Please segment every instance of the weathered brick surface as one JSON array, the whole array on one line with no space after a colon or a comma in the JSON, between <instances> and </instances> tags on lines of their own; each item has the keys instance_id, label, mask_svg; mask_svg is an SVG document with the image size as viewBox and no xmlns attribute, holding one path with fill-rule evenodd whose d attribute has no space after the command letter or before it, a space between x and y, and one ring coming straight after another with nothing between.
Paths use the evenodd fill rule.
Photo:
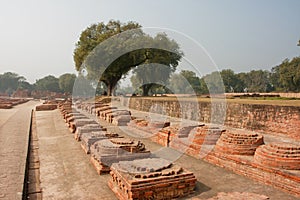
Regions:
<instances>
[{"instance_id":1,"label":"weathered brick surface","mask_svg":"<svg viewBox=\"0 0 300 200\"><path fill-rule=\"evenodd\" d=\"M106 114L106 121L110 123L112 123L113 119L114 118L118 116L123 116L121 115L125 116L128 115L129 117L131 116L131 112L127 110L121 110L115 109L117 110L112 110L112 111ZM130 120L131 118L129 118L129 122Z\"/></svg>"},{"instance_id":2,"label":"weathered brick surface","mask_svg":"<svg viewBox=\"0 0 300 200\"><path fill-rule=\"evenodd\" d=\"M260 182L276 187L292 194L300 196L300 170L294 170L299 168L299 147L292 145L279 145L271 144L272 148L268 154L265 150L267 145L263 145L263 137L259 134L242 130L232 130L224 132L224 130L215 128L209 129L209 126L200 126L190 130L190 132L182 135L189 135L185 138L178 138L179 126L172 125L159 131L159 133L155 135L155 142L166 146L167 136L169 132L171 141L169 146L197 158L202 158L207 161L253 179ZM215 148L213 144L216 140L218 136L220 137L217 141ZM256 149L257 153L255 160L253 155ZM211 132L213 137L209 139ZM199 156L202 152L203 157ZM287 169L294 169L292 170L285 170Z\"/></svg>"},{"instance_id":3,"label":"weathered brick surface","mask_svg":"<svg viewBox=\"0 0 300 200\"><path fill-rule=\"evenodd\" d=\"M150 137L155 135L156 133L166 127L168 127L170 126L170 122L166 121L149 121L145 119L141 119L137 118L132 120L127 124L129 128L131 128L132 131L135 131L135 129L139 130L145 133L144 137L146 135Z\"/></svg>"},{"instance_id":4,"label":"weathered brick surface","mask_svg":"<svg viewBox=\"0 0 300 200\"><path fill-rule=\"evenodd\" d=\"M205 200L266 200L270 198L268 196L253 193L245 192L229 192L231 193L220 192L214 197ZM192 198L192 200L203 200L205 199L194 197L196 198Z\"/></svg>"},{"instance_id":5,"label":"weathered brick surface","mask_svg":"<svg viewBox=\"0 0 300 200\"><path fill-rule=\"evenodd\" d=\"M126 161L122 161L118 163L112 164L111 179L108 184L119 199L124 200L153 199L171 199L184 197L194 192L196 181L196 179L192 172L190 172L180 167L160 158L153 158L149 159L145 159L135 160L130 162Z\"/></svg>"},{"instance_id":6,"label":"weathered brick surface","mask_svg":"<svg viewBox=\"0 0 300 200\"><path fill-rule=\"evenodd\" d=\"M25 99L7 98L0 98L0 109L9 109L16 105L17 105L24 103L29 101Z\"/></svg>"},{"instance_id":7,"label":"weathered brick surface","mask_svg":"<svg viewBox=\"0 0 300 200\"><path fill-rule=\"evenodd\" d=\"M55 104L44 104L36 106L36 111L42 111L53 110L57 109L57 105Z\"/></svg>"},{"instance_id":8,"label":"weathered brick surface","mask_svg":"<svg viewBox=\"0 0 300 200\"><path fill-rule=\"evenodd\" d=\"M235 128L243 128L256 131L262 131L273 134L281 133L293 138L300 140L300 107L294 106L264 105L249 104L229 103L226 104L214 102L214 109L216 113L226 113L224 125ZM131 97L129 103L129 107L140 111L161 113L161 109L150 109L155 105L160 105L155 107L163 108L166 114L170 116L192 120L200 121L204 123L211 123L212 119L211 119L212 105L210 102L193 102L180 100L180 102L176 101L165 101L161 99L157 99L137 98ZM217 123L222 123L222 117L219 119L213 119Z\"/></svg>"},{"instance_id":9,"label":"weathered brick surface","mask_svg":"<svg viewBox=\"0 0 300 200\"><path fill-rule=\"evenodd\" d=\"M289 193L300 197L300 170L286 170L278 169L260 165L253 161L254 160L253 156L248 156L232 155L221 153L215 151L211 151L204 159L209 162L233 171L238 174L245 176L260 182L274 187L285 191Z\"/></svg>"},{"instance_id":10,"label":"weathered brick surface","mask_svg":"<svg viewBox=\"0 0 300 200\"><path fill-rule=\"evenodd\" d=\"M81 146L87 155L88 154L90 153L90 147L96 142L100 140L107 139L111 138L107 136L106 131L94 131L92 132L88 132L87 134L83 134L81 137ZM117 138L117 135L116 136Z\"/></svg>"},{"instance_id":11,"label":"weathered brick surface","mask_svg":"<svg viewBox=\"0 0 300 200\"><path fill-rule=\"evenodd\" d=\"M253 132L235 131L230 130L222 134L215 147L215 151L221 153L237 155L253 155L255 151L258 146L264 144L263 137L262 135Z\"/></svg>"},{"instance_id":12,"label":"weathered brick surface","mask_svg":"<svg viewBox=\"0 0 300 200\"><path fill-rule=\"evenodd\" d=\"M115 110L117 110L117 107L105 106L103 107L102 107L98 109L97 110L97 116L100 116L98 117L104 120L106 120L106 115L113 112Z\"/></svg>"},{"instance_id":13,"label":"weathered brick surface","mask_svg":"<svg viewBox=\"0 0 300 200\"><path fill-rule=\"evenodd\" d=\"M106 128L104 128L99 124L87 124L85 125L77 128L74 134L74 138L78 141L81 141L81 137L85 136L83 135L88 135L93 132L98 131L106 131Z\"/></svg>"},{"instance_id":14,"label":"weathered brick surface","mask_svg":"<svg viewBox=\"0 0 300 200\"><path fill-rule=\"evenodd\" d=\"M188 154L197 158L199 158L200 152L204 150L204 146L213 146L208 149L213 148L220 136L224 130L218 127L201 124L202 125L173 125L164 128L160 130L155 134L150 139L155 142L164 146L168 146L168 142L170 147Z\"/></svg>"},{"instance_id":15,"label":"weathered brick surface","mask_svg":"<svg viewBox=\"0 0 300 200\"><path fill-rule=\"evenodd\" d=\"M98 173L100 174L108 172L111 165L116 162L123 161L138 159L142 158L146 158L150 156L150 152L146 149L144 144L139 141L131 140L133 139L119 138L113 138L111 139L99 140L93 143L90 148L91 154L91 161Z\"/></svg>"},{"instance_id":16,"label":"weathered brick surface","mask_svg":"<svg viewBox=\"0 0 300 200\"><path fill-rule=\"evenodd\" d=\"M285 143L271 143L259 147L256 151L254 157L254 162L260 165L267 167L269 167L281 169L296 170L300 170L300 145L296 145Z\"/></svg>"},{"instance_id":17,"label":"weathered brick surface","mask_svg":"<svg viewBox=\"0 0 300 200\"><path fill-rule=\"evenodd\" d=\"M91 124L98 125L98 124L95 120L87 118L86 119L85 117L81 119L75 118L73 122L72 120L69 124L69 128L71 132L71 133L75 133L76 129L85 125Z\"/></svg>"},{"instance_id":18,"label":"weathered brick surface","mask_svg":"<svg viewBox=\"0 0 300 200\"><path fill-rule=\"evenodd\" d=\"M116 116L113 118L111 123L117 126L126 126L131 120L131 115L120 115Z\"/></svg>"}]
</instances>

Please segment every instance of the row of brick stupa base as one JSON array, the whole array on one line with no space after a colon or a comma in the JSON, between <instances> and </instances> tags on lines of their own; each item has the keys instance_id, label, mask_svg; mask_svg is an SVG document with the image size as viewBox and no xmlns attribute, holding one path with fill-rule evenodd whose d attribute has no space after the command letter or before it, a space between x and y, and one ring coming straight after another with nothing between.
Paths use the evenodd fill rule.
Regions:
<instances>
[{"instance_id":1,"label":"row of brick stupa base","mask_svg":"<svg viewBox=\"0 0 300 200\"><path fill-rule=\"evenodd\" d=\"M77 141L81 141L81 145L85 152L91 154L91 161L99 174L106 173L110 171L111 177L109 181L109 186L119 199L125 200L130 199L172 199L186 196L194 192L196 179L192 172L190 172L166 160L159 158L153 158L150 153L141 142L121 137L113 133L108 133L106 129L98 124L96 121L85 116L73 107L70 101L59 106L66 122L70 130ZM119 110L106 104L98 103L90 103L76 102L76 108L87 112L96 114L100 118L116 125L123 125L128 123L131 119L130 112L123 110Z\"/></svg>"},{"instance_id":2,"label":"row of brick stupa base","mask_svg":"<svg viewBox=\"0 0 300 200\"><path fill-rule=\"evenodd\" d=\"M147 120L143 119L136 119L127 124L133 129L150 133L151 140L159 144L173 148L199 159L203 159L211 163L228 169L240 174L261 182L283 190L289 193L300 197L300 145L284 143L274 143L264 144L263 136L254 132L247 132L244 130L226 130L213 126L201 124L193 125L171 125L163 126L158 130L153 128ZM163 124L162 122L157 124Z\"/></svg>"}]
</instances>

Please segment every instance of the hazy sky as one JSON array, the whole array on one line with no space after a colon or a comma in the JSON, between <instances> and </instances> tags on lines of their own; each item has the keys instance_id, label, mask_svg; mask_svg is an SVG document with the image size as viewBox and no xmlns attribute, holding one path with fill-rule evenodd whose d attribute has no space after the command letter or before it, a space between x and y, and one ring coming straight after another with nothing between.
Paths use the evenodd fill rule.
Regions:
<instances>
[{"instance_id":1,"label":"hazy sky","mask_svg":"<svg viewBox=\"0 0 300 200\"><path fill-rule=\"evenodd\" d=\"M113 0L104 1L96 0L18 0L0 0L0 55L0 73L7 71L13 71L24 76L31 82L50 74L58 76L66 72L74 72L73 50L81 32L89 25L102 21L106 22L113 18L122 22L135 21L146 27L159 27L173 29L188 35L204 46L220 69L230 68L237 72L255 69L270 69L286 58L291 58L300 55L300 49L297 45L300 35L300 0L250 0L246 1L236 0L209 0L205 1L197 0L121 0L117 1Z\"/></svg>"}]
</instances>

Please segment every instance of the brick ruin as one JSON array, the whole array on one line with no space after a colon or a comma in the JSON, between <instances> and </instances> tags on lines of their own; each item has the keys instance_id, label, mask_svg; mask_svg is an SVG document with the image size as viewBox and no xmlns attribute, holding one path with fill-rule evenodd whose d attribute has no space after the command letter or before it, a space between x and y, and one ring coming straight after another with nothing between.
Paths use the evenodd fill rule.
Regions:
<instances>
[{"instance_id":1,"label":"brick ruin","mask_svg":"<svg viewBox=\"0 0 300 200\"><path fill-rule=\"evenodd\" d=\"M109 132L94 119L91 119L84 113L93 114L98 118L114 125L127 125L128 122L132 121L132 117L130 112L126 110L121 110L115 107L110 106L106 103L96 103L96 104L77 101L74 105L70 102L59 103L58 107L71 133L74 133L74 137L80 144L85 153L89 154L91 162L99 175L109 173L112 169L111 176L112 178L109 184L111 188L119 199L146 199L152 197L156 199L174 198L186 196L194 192L196 180L195 176L190 172L182 168L167 161L156 158L151 158L151 152L147 150L144 144L139 141L122 137L117 134ZM120 178L126 183L129 183L128 187L128 191L123 192L115 187L116 182L112 181L116 174L123 174ZM146 129L155 132L160 128L169 126L171 123L149 122ZM137 170L131 177L124 174L123 169L126 164L128 170L128 166L137 166L132 168ZM132 198L125 198L127 192ZM131 182L134 178L135 182ZM159 168L158 164L162 165Z\"/></svg>"},{"instance_id":2,"label":"brick ruin","mask_svg":"<svg viewBox=\"0 0 300 200\"><path fill-rule=\"evenodd\" d=\"M91 148L93 144L100 140L108 139L113 138L121 138L118 134L114 133L110 133L105 131L92 131L94 132L90 132L87 134L83 134L81 137L81 146L86 153L86 154L90 154L91 152Z\"/></svg>"},{"instance_id":3,"label":"brick ruin","mask_svg":"<svg viewBox=\"0 0 300 200\"><path fill-rule=\"evenodd\" d=\"M53 104L44 104L36 106L36 111L46 111L53 110L57 109L57 105Z\"/></svg>"},{"instance_id":4,"label":"brick ruin","mask_svg":"<svg viewBox=\"0 0 300 200\"><path fill-rule=\"evenodd\" d=\"M147 125L147 120L140 119L136 122L130 122L130 126L138 131L144 130L145 134L151 135L150 139L155 142L163 146L168 146L179 151L181 151L198 159L202 159L213 164L226 168L240 174L261 182L283 190L296 196L300 196L300 172L299 153L300 145L281 143L273 143L265 144L263 135L256 132L244 130L231 129L204 124L173 124L159 130L153 134L151 129L146 129ZM133 125L141 123L141 126Z\"/></svg>"},{"instance_id":5,"label":"brick ruin","mask_svg":"<svg viewBox=\"0 0 300 200\"><path fill-rule=\"evenodd\" d=\"M264 144L263 136L259 134L255 133L243 132L239 131L232 132L234 131L225 131L221 136L217 142L215 147L215 151L225 154L238 155L254 155L255 152L258 146Z\"/></svg>"},{"instance_id":6,"label":"brick ruin","mask_svg":"<svg viewBox=\"0 0 300 200\"><path fill-rule=\"evenodd\" d=\"M145 119L143 119L132 117L133 119L128 123L127 124L128 128L134 132L135 132L135 134L145 137L151 137L155 134L160 130L165 127L166 127L170 126L170 122L153 121L149 121ZM141 132L139 132L135 130L139 130Z\"/></svg>"},{"instance_id":7,"label":"brick ruin","mask_svg":"<svg viewBox=\"0 0 300 200\"><path fill-rule=\"evenodd\" d=\"M83 126L77 128L74 134L74 138L78 141L81 141L81 138L85 135L87 135L93 132L106 131L107 129L102 127L100 124L87 124Z\"/></svg>"},{"instance_id":8,"label":"brick ruin","mask_svg":"<svg viewBox=\"0 0 300 200\"><path fill-rule=\"evenodd\" d=\"M258 148L255 152L254 158L254 162L260 165L269 167L273 168L291 170L300 170L300 146L298 145L289 144L285 143L268 143L270 144L263 145Z\"/></svg>"},{"instance_id":9,"label":"brick ruin","mask_svg":"<svg viewBox=\"0 0 300 200\"><path fill-rule=\"evenodd\" d=\"M94 143L91 147L91 161L99 175L102 174L110 172L110 166L114 163L121 161L128 160L132 160L150 157L150 152L146 149L144 144L139 141L123 138L114 138L112 139L100 140Z\"/></svg>"},{"instance_id":10,"label":"brick ruin","mask_svg":"<svg viewBox=\"0 0 300 200\"><path fill-rule=\"evenodd\" d=\"M29 100L24 99L12 98L1 98L0 96L0 109L10 109L17 105L24 103L25 103Z\"/></svg>"},{"instance_id":11,"label":"brick ruin","mask_svg":"<svg viewBox=\"0 0 300 200\"><path fill-rule=\"evenodd\" d=\"M225 127L244 129L251 131L262 132L275 135L279 135L283 134L289 137L300 141L300 106L289 106L271 105L239 103L227 102L225 105L222 101L219 103L214 101L214 105L210 102L203 101L175 100L169 100L167 101L163 98L158 98L122 97L121 100L122 104L126 105L131 109L147 112L161 113L161 109L151 109L155 104L166 112L165 115L178 118L199 121L206 123L211 123L212 110L212 106L214 107L215 112L226 113L224 121L220 120L220 124L224 122Z\"/></svg>"},{"instance_id":12,"label":"brick ruin","mask_svg":"<svg viewBox=\"0 0 300 200\"><path fill-rule=\"evenodd\" d=\"M299 155L300 149L299 145L280 143L269 143L265 144L263 135L253 131L231 129L213 125L200 123L194 124L179 124L161 121L149 121L146 119L133 117L129 111L121 110L106 103L94 103L76 103L76 110L69 105L64 105L65 109L61 109L66 121L70 123L76 121L76 117L82 117L83 121L89 121L89 118L82 114L81 110L88 113L95 114L98 118L114 124L114 120L126 116L126 121L122 125L128 124L129 130L140 135L147 135L153 141L163 146L167 146L174 149L181 151L198 159L202 159L213 164L220 166L263 183L276 187L297 196L300 196L300 170ZM178 186L173 175L163 176L160 170L151 169L151 153L145 149L145 146L138 141L131 140L126 138L121 138L117 135L113 135L104 130L90 130L86 127L94 127L93 122L91 126L84 122L81 127L76 127L75 135L81 132L81 145L85 152L91 154L91 161L99 174L107 173L111 170L111 178L109 185L119 199L145 199L150 198L159 199L167 196L170 198L176 198L185 193L180 190L182 186ZM189 189L184 190L189 194L196 188L191 184ZM143 163L149 163L142 168L138 163L146 159ZM138 169L138 170L128 174L128 170ZM166 183L170 180L170 184L163 185L162 182ZM195 180L190 182L195 184ZM161 183L160 187L155 187ZM187 183L185 188L189 188ZM160 183L159 180L165 180ZM176 173L176 170L171 173Z\"/></svg>"},{"instance_id":13,"label":"brick ruin","mask_svg":"<svg viewBox=\"0 0 300 200\"><path fill-rule=\"evenodd\" d=\"M196 181L196 179L192 172L190 172L166 160L159 158L149 158L145 159L135 160L130 162L126 161L122 161L118 163L113 164L111 168L111 178L109 182L109 186L120 200L157 199L171 199L184 197L194 192Z\"/></svg>"}]
</instances>

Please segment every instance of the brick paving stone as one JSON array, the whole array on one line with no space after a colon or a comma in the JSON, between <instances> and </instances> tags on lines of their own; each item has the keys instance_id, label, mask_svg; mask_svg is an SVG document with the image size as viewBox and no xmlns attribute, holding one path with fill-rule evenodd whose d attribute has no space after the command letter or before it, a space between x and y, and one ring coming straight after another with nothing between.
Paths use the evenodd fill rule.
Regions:
<instances>
[{"instance_id":1,"label":"brick paving stone","mask_svg":"<svg viewBox=\"0 0 300 200\"><path fill-rule=\"evenodd\" d=\"M64 122L62 117L58 110L52 111L44 111L36 112L37 132L39 140L40 173L41 185L43 197L44 200L51 199L87 199L92 200L101 199L117 199L113 193L109 188L107 184L110 175L99 176L94 169L89 160L90 156L85 154L78 143L70 133Z\"/></svg>"}]
</instances>

